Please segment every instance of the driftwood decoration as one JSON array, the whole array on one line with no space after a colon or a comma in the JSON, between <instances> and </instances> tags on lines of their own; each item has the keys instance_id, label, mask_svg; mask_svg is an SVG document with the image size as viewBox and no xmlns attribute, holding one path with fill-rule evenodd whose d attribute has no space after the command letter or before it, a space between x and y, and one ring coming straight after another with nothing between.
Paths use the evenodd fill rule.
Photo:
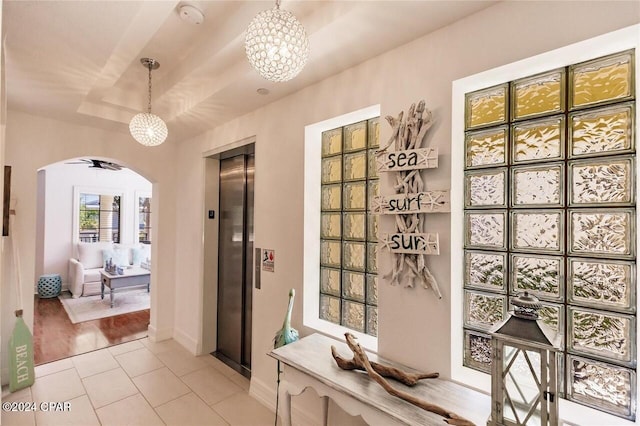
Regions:
<instances>
[{"instance_id":1,"label":"driftwood decoration","mask_svg":"<svg viewBox=\"0 0 640 426\"><path fill-rule=\"evenodd\" d=\"M364 369L372 379L382 386L389 394L400 398L418 407L444 417L445 422L452 425L467 426L475 426L474 423L453 413L438 405L429 403L401 390L396 389L385 380L382 373L389 374L387 377L393 377L405 383L404 379L410 381L409 376L415 376L394 368L391 368L375 363L371 363L364 351L356 341L353 335L349 333L345 333L346 343L352 351L354 355L353 360L345 360L337 355L335 347L331 347L333 357L340 368L349 370L356 369ZM426 377L413 377L416 383L419 378L428 378ZM430 373L429 376L434 375L437 377L438 373ZM373 364L377 366L375 369Z\"/></svg>"},{"instance_id":2,"label":"driftwood decoration","mask_svg":"<svg viewBox=\"0 0 640 426\"><path fill-rule=\"evenodd\" d=\"M384 377L392 378L408 386L413 386L417 384L419 380L439 377L439 373L420 373L418 374L410 373L388 366L373 362L370 363L374 371ZM355 356L350 360L345 359L338 354L335 345L331 347L333 357L339 367L344 370L361 370L366 371L365 367Z\"/></svg>"},{"instance_id":3,"label":"driftwood decoration","mask_svg":"<svg viewBox=\"0 0 640 426\"><path fill-rule=\"evenodd\" d=\"M387 116L386 120L392 126L392 135L388 142L376 154L380 171L389 171L395 174L394 191L397 195L388 197L376 197L380 214L394 214L397 232L391 235L403 234L426 235L423 220L425 213L449 212L449 191L433 191L425 192L425 185L421 175L421 169L437 167L437 150L421 147L427 132L432 126L432 114L425 106L425 101L420 101L417 106L412 103L405 120L403 111L396 117ZM400 247L393 250L394 258L392 269L385 277L393 285L397 285L402 281L409 287L413 287L416 279L426 288L432 288L439 298L443 298L434 277L426 265L426 254L439 254L439 244L436 237L434 246L428 251L411 247ZM422 206L420 201L437 193L440 202ZM388 235L388 239L382 238L382 247L390 248L393 243ZM416 198L415 206L401 203L399 199L410 200ZM393 144L395 151L388 151ZM405 209L405 213L398 211Z\"/></svg>"}]
</instances>

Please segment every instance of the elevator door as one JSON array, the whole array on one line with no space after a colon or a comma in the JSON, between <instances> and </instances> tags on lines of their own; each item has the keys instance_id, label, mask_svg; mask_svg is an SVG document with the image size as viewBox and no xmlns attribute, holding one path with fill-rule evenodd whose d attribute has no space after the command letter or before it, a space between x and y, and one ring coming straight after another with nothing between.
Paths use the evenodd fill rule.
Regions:
<instances>
[{"instance_id":1,"label":"elevator door","mask_svg":"<svg viewBox=\"0 0 640 426\"><path fill-rule=\"evenodd\" d=\"M242 154L220 161L220 197L219 260L217 326L217 356L240 372L247 374L251 367L251 326L253 255L253 197L254 175L254 155Z\"/></svg>"}]
</instances>

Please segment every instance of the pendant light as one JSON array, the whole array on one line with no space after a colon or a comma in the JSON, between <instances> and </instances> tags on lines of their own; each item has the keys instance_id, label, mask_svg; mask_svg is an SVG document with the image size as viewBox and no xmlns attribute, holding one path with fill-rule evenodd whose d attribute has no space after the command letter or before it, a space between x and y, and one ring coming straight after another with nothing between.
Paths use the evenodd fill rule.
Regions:
<instances>
[{"instance_id":1,"label":"pendant light","mask_svg":"<svg viewBox=\"0 0 640 426\"><path fill-rule=\"evenodd\" d=\"M132 119L129 125L130 132L134 139L141 144L147 146L156 146L161 144L166 140L168 133L167 127L164 121L156 115L151 113L151 101L152 85L151 74L152 70L159 69L160 63L150 58L143 58L139 61L148 69L148 111L135 115Z\"/></svg>"},{"instance_id":2,"label":"pendant light","mask_svg":"<svg viewBox=\"0 0 640 426\"><path fill-rule=\"evenodd\" d=\"M276 0L276 6L272 9L263 11L257 14L248 27L245 40L245 48L248 59L251 64L259 73L265 79L276 82L283 82L292 79L302 70L306 63L309 55L309 42L304 28L291 12L280 9L280 0Z\"/></svg>"}]
</instances>

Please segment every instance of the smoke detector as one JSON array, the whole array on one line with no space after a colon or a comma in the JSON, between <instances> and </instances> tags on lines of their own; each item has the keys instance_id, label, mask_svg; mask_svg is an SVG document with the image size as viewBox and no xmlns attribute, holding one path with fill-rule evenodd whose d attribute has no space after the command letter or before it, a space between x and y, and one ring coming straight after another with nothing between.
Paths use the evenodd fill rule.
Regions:
<instances>
[{"instance_id":1,"label":"smoke detector","mask_svg":"<svg viewBox=\"0 0 640 426\"><path fill-rule=\"evenodd\" d=\"M199 9L194 6L190 5L183 5L179 7L179 15L182 20L191 24L196 25L201 24L204 20L204 15Z\"/></svg>"}]
</instances>

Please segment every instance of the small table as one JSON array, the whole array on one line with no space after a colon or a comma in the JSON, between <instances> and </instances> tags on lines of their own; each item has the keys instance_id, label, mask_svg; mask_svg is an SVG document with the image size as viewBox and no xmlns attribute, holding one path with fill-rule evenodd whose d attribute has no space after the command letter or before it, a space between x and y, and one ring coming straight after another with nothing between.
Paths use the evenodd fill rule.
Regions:
<instances>
[{"instance_id":1,"label":"small table","mask_svg":"<svg viewBox=\"0 0 640 426\"><path fill-rule=\"evenodd\" d=\"M115 290L124 288L146 286L148 293L150 288L150 271L138 267L124 268L124 274L120 275L106 272L104 269L100 271L101 277L101 298L104 299L104 291L106 285L110 290L110 307L113 308L114 304L114 296Z\"/></svg>"},{"instance_id":2,"label":"small table","mask_svg":"<svg viewBox=\"0 0 640 426\"><path fill-rule=\"evenodd\" d=\"M298 341L271 351L269 355L284 363L284 378L280 384L279 396L281 403L280 412L283 426L291 426L291 396L300 394L308 387L313 388L323 399L323 424L327 425L329 397L351 416L361 415L367 424L377 426L421 425L439 426L444 424L443 417L417 407L404 400L390 395L377 383L371 379L363 372L342 370L336 364L331 355L331 346L334 345L342 356L349 359L353 356L346 344L319 334L313 334ZM447 380L439 379L424 379L411 388L389 379L389 381L395 388L404 390L419 398L450 410L478 425L486 424L490 411L490 397ZM367 353L370 360L387 364L411 372L415 370L383 359L373 354Z\"/></svg>"}]
</instances>

